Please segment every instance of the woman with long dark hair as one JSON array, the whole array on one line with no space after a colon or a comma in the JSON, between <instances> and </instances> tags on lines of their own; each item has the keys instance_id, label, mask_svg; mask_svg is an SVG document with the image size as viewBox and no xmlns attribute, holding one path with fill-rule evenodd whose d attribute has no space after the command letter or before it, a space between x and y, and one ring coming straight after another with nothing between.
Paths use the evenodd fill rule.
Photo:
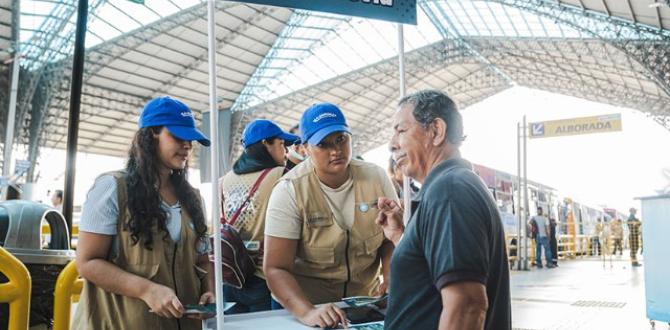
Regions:
<instances>
[{"instance_id":1,"label":"woman with long dark hair","mask_svg":"<svg viewBox=\"0 0 670 330\"><path fill-rule=\"evenodd\" d=\"M79 273L86 280L73 325L82 329L201 329L201 316L188 315L184 318L185 304L214 303L213 271L208 258L209 247L204 207L198 191L187 182L188 160L192 152L192 140L208 147L211 142L196 129L192 111L183 103L169 97L160 97L150 101L145 107L139 119L139 128L133 140L125 170L100 175L89 192L82 213L76 261Z\"/></svg>"},{"instance_id":2,"label":"woman with long dark hair","mask_svg":"<svg viewBox=\"0 0 670 330\"><path fill-rule=\"evenodd\" d=\"M226 286L224 292L227 301L233 301L237 303L228 313L256 312L271 309L271 297L266 282L262 267L264 240L265 216L270 194L275 184L282 176L285 170L286 160L286 147L290 146L298 140L298 136L286 133L272 121L259 119L249 123L243 132L242 143L246 149L234 164L233 169L220 179L219 184L221 195L223 219L229 223L234 221L234 226L237 230L255 264L256 268L253 276L249 277L241 288ZM258 187L254 192L253 187ZM248 198L249 202L245 203Z\"/></svg>"}]
</instances>

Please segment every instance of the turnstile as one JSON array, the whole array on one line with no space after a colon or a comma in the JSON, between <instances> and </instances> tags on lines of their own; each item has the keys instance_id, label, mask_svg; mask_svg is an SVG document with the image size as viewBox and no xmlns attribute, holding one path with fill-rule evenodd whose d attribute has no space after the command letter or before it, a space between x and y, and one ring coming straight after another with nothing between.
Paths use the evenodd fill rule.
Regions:
<instances>
[{"instance_id":1,"label":"turnstile","mask_svg":"<svg viewBox=\"0 0 670 330\"><path fill-rule=\"evenodd\" d=\"M644 260L646 308L647 317L653 326L655 321L670 322L670 285L667 284L670 277L670 259L668 255L667 241L670 230L670 194L656 196L640 198L642 205L641 213Z\"/></svg>"},{"instance_id":2,"label":"turnstile","mask_svg":"<svg viewBox=\"0 0 670 330\"><path fill-rule=\"evenodd\" d=\"M70 237L65 220L59 212L49 206L35 202L20 200L0 202L0 245L25 264L31 274L32 284L30 326L41 324L51 325L53 314L53 297L55 281L65 265L75 257L74 251L70 249ZM8 304L0 304L0 329L5 329L7 324ZM50 231L50 239L48 244L43 241L42 226L43 222L49 225ZM4 275L0 274L0 282L6 282Z\"/></svg>"}]
</instances>

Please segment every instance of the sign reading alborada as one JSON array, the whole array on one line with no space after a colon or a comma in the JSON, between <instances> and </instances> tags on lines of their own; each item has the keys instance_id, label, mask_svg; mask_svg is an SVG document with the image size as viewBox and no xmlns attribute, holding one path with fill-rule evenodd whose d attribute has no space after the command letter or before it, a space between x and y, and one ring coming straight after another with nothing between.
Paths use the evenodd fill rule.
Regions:
<instances>
[{"instance_id":1,"label":"sign reading alborada","mask_svg":"<svg viewBox=\"0 0 670 330\"><path fill-rule=\"evenodd\" d=\"M576 135L611 132L622 130L621 114L610 114L598 116L575 118L560 120L529 123L530 138L539 138Z\"/></svg>"}]
</instances>

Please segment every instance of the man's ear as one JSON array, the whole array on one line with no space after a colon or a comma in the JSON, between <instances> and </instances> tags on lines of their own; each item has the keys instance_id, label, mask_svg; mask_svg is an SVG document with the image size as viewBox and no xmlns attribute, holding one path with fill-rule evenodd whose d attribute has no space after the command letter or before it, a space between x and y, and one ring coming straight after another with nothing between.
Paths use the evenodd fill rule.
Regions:
<instances>
[{"instance_id":1,"label":"man's ear","mask_svg":"<svg viewBox=\"0 0 670 330\"><path fill-rule=\"evenodd\" d=\"M439 146L447 142L447 125L444 120L440 118L435 118L429 127L429 133L432 139L432 144L435 146Z\"/></svg>"}]
</instances>

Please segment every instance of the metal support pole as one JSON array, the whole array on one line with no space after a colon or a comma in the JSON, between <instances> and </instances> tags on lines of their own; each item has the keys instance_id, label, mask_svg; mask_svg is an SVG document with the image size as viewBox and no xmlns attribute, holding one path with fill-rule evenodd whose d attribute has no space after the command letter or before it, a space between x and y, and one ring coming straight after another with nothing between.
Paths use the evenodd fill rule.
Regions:
<instances>
[{"instance_id":1,"label":"metal support pole","mask_svg":"<svg viewBox=\"0 0 670 330\"><path fill-rule=\"evenodd\" d=\"M404 29L402 24L397 24L398 36L398 48L399 70L399 94L401 99L405 96L406 92L405 69L405 63L404 59L405 55L404 48ZM406 225L411 217L411 195L410 178L407 176L403 176L403 197L404 209L403 220Z\"/></svg>"},{"instance_id":2,"label":"metal support pole","mask_svg":"<svg viewBox=\"0 0 670 330\"><path fill-rule=\"evenodd\" d=\"M67 147L66 176L63 204L63 211L67 224L69 233L72 233L72 221L74 190L74 185L76 170L76 159L81 98L83 79L83 72L85 56L85 38L87 29L88 9L88 0L79 0L78 5L77 22L75 36L75 46L73 60L73 66L68 127Z\"/></svg>"},{"instance_id":3,"label":"metal support pole","mask_svg":"<svg viewBox=\"0 0 670 330\"><path fill-rule=\"evenodd\" d=\"M522 188L521 175L521 124L517 122L517 207L516 212L518 221L517 236L516 250L517 254L517 270L522 270L522 259L523 257L521 247L521 241L523 217L521 212L522 206L522 197L521 192Z\"/></svg>"},{"instance_id":4,"label":"metal support pole","mask_svg":"<svg viewBox=\"0 0 670 330\"><path fill-rule=\"evenodd\" d=\"M16 116L17 99L18 89L18 84L20 69L20 59L21 55L20 50L20 0L14 0L12 4L14 13L12 22L13 26L12 33L14 53L14 59L12 65L12 69L9 106L7 114L6 127L6 132L3 154L3 163L2 176L7 177L11 175L12 156L14 132Z\"/></svg>"},{"instance_id":5,"label":"metal support pole","mask_svg":"<svg viewBox=\"0 0 670 330\"><path fill-rule=\"evenodd\" d=\"M400 98L404 97L406 93L405 68L405 63L404 56L405 58L404 43L404 29L402 24L397 24L398 36L398 46L399 68L399 82Z\"/></svg>"},{"instance_id":6,"label":"metal support pole","mask_svg":"<svg viewBox=\"0 0 670 330\"><path fill-rule=\"evenodd\" d=\"M527 222L530 216L529 207L528 185L527 170L527 144L528 128L526 118L524 114L523 121L522 133L523 139L523 158L524 196L524 222ZM527 235L524 235L525 256L524 261L524 270L529 270L528 249L529 244Z\"/></svg>"},{"instance_id":7,"label":"metal support pole","mask_svg":"<svg viewBox=\"0 0 670 330\"><path fill-rule=\"evenodd\" d=\"M224 320L224 304L221 263L222 257L220 242L221 230L219 211L219 193L218 189L219 167L219 115L217 96L216 53L216 5L216 0L208 0L208 11L207 15L208 27L208 54L209 74L210 118L211 160L210 161L211 166L212 220L212 225L214 236L214 269L215 273L216 317L217 330L223 330Z\"/></svg>"}]
</instances>

